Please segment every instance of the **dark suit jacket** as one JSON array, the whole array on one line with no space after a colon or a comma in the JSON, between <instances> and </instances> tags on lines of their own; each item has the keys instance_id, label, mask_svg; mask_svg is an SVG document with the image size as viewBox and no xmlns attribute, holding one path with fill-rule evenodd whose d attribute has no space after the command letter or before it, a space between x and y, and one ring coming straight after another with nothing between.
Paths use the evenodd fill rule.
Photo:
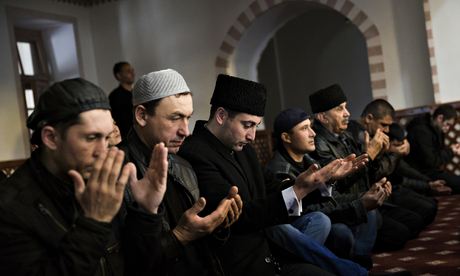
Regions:
<instances>
[{"instance_id":1,"label":"dark suit jacket","mask_svg":"<svg viewBox=\"0 0 460 276\"><path fill-rule=\"evenodd\" d=\"M186 139L178 154L190 162L196 173L201 194L207 201L207 212L214 210L220 201L227 196L231 186L237 185L244 205L242 214L238 221L231 228L231 235L228 241L219 251L226 273L237 275L274 275L274 267L265 260L271 253L267 240L262 231L264 227L288 222L288 215L284 201L279 190L268 195L266 193L266 187L262 169L257 159L254 149L249 144L240 152L234 152L225 146L210 132L204 126L205 121L198 121L193 134Z\"/></svg>"}]
</instances>

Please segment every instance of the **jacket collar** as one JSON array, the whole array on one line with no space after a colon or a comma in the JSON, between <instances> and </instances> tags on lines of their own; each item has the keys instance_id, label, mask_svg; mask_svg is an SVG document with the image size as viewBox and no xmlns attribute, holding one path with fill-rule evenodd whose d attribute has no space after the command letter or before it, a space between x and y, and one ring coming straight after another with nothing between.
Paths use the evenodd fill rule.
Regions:
<instances>
[{"instance_id":1,"label":"jacket collar","mask_svg":"<svg viewBox=\"0 0 460 276\"><path fill-rule=\"evenodd\" d=\"M126 145L129 150L129 155L130 153L132 160L136 160L142 164L144 168L147 168L149 164L151 156L152 150L152 149L146 146L142 141L138 135L134 128L132 128L128 134L125 145ZM144 172L142 172L143 176Z\"/></svg>"},{"instance_id":2,"label":"jacket collar","mask_svg":"<svg viewBox=\"0 0 460 276\"><path fill-rule=\"evenodd\" d=\"M73 184L70 182L59 178L50 172L43 164L40 157L42 153L41 149L36 149L32 154L30 160L32 171L36 178L38 182L47 193L53 196L66 197L73 196Z\"/></svg>"},{"instance_id":3,"label":"jacket collar","mask_svg":"<svg viewBox=\"0 0 460 276\"><path fill-rule=\"evenodd\" d=\"M212 147L222 154L230 157L234 155L234 151L226 146L212 133L207 129L205 125L208 122L204 121L201 120L196 122L195 128L193 134L201 137L208 141L212 146Z\"/></svg>"},{"instance_id":4,"label":"jacket collar","mask_svg":"<svg viewBox=\"0 0 460 276\"><path fill-rule=\"evenodd\" d=\"M329 142L334 143L339 143L339 140L338 135L333 134L333 133L326 128L317 120L315 120L313 126L314 129L317 134L323 137Z\"/></svg>"},{"instance_id":5,"label":"jacket collar","mask_svg":"<svg viewBox=\"0 0 460 276\"><path fill-rule=\"evenodd\" d=\"M231 149L226 146L212 133L207 129L205 125L206 121L197 121L195 127L193 134L208 142L210 147L222 156L236 168L245 179L248 172L245 172L241 165L237 162L238 156L242 153L238 152L235 152ZM248 147L249 145L244 146ZM242 166L245 167L247 166Z\"/></svg>"}]
</instances>

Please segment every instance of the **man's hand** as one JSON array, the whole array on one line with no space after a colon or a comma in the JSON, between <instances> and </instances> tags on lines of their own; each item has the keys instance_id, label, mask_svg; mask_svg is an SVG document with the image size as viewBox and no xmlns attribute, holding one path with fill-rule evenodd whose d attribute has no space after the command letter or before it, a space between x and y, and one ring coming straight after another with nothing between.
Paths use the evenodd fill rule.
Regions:
<instances>
[{"instance_id":1,"label":"man's hand","mask_svg":"<svg viewBox=\"0 0 460 276\"><path fill-rule=\"evenodd\" d=\"M430 187L432 190L436 190L436 189L444 186L446 182L443 180L438 179L440 180L429 181L428 183Z\"/></svg>"},{"instance_id":2,"label":"man's hand","mask_svg":"<svg viewBox=\"0 0 460 276\"><path fill-rule=\"evenodd\" d=\"M390 144L389 142L389 138L381 129L377 129L377 130L374 136L368 143L366 149L368 154L372 161L373 160L378 156L378 155L381 151L385 151L388 150Z\"/></svg>"},{"instance_id":3,"label":"man's hand","mask_svg":"<svg viewBox=\"0 0 460 276\"><path fill-rule=\"evenodd\" d=\"M136 170L133 164L131 164L130 186L135 200L139 205L151 213L156 214L161 203L166 190L168 165L167 156L168 151L163 143L159 143L154 147L149 165L142 180L137 180Z\"/></svg>"},{"instance_id":4,"label":"man's hand","mask_svg":"<svg viewBox=\"0 0 460 276\"><path fill-rule=\"evenodd\" d=\"M340 167L336 170L332 172L332 177L330 177L334 180L339 180L344 178L360 169L365 166L365 165L368 161L368 156L367 154L363 154L357 157L354 153L341 160L343 161Z\"/></svg>"},{"instance_id":5,"label":"man's hand","mask_svg":"<svg viewBox=\"0 0 460 276\"><path fill-rule=\"evenodd\" d=\"M207 203L202 196L195 204L182 215L176 227L172 230L177 239L184 245L189 243L211 233L212 232L225 221L233 200L226 198L221 201L216 210L207 216L203 217L198 216L198 213L202 211Z\"/></svg>"},{"instance_id":6,"label":"man's hand","mask_svg":"<svg viewBox=\"0 0 460 276\"><path fill-rule=\"evenodd\" d=\"M227 228L229 227L238 220L242 212L243 204L243 203L239 194L238 195L238 190L237 186L232 186L229 191L227 198L232 200L227 216L222 226L222 227Z\"/></svg>"},{"instance_id":7,"label":"man's hand","mask_svg":"<svg viewBox=\"0 0 460 276\"><path fill-rule=\"evenodd\" d=\"M129 177L130 169L129 165L124 167L119 178L124 158L124 152L113 146L107 153L105 152L98 157L94 165L90 176L86 185L80 173L72 169L68 173L74 183L75 195L78 202L83 211L84 216L102 222L111 222L113 218L119 210L123 199L124 189Z\"/></svg>"},{"instance_id":8,"label":"man's hand","mask_svg":"<svg viewBox=\"0 0 460 276\"><path fill-rule=\"evenodd\" d=\"M457 144L454 144L450 146L452 150L455 155L460 155L460 143L455 143Z\"/></svg>"},{"instance_id":9,"label":"man's hand","mask_svg":"<svg viewBox=\"0 0 460 276\"><path fill-rule=\"evenodd\" d=\"M382 205L382 204L386 198L384 190L380 188L381 189L367 191L361 198L361 200L363 204L367 211L373 210Z\"/></svg>"},{"instance_id":10,"label":"man's hand","mask_svg":"<svg viewBox=\"0 0 460 276\"><path fill-rule=\"evenodd\" d=\"M336 159L324 167L319 170L319 166L315 164L310 166L307 170L298 175L293 186L293 189L296 194L298 200L302 199L309 193L316 189L321 185L322 185L330 179L331 179L333 172L337 170L342 164L342 159Z\"/></svg>"},{"instance_id":11,"label":"man's hand","mask_svg":"<svg viewBox=\"0 0 460 276\"><path fill-rule=\"evenodd\" d=\"M365 193L362 195L361 200L365 208L369 211L374 209L382 205L384 201L387 197L387 193L383 187L383 185L387 182L385 178L382 178L381 180L376 183Z\"/></svg>"},{"instance_id":12,"label":"man's hand","mask_svg":"<svg viewBox=\"0 0 460 276\"><path fill-rule=\"evenodd\" d=\"M396 144L392 143L390 145L389 151L400 155L402 156L406 156L409 154L410 150L410 145L406 138L405 140L404 138L403 144L399 145L394 145Z\"/></svg>"}]
</instances>

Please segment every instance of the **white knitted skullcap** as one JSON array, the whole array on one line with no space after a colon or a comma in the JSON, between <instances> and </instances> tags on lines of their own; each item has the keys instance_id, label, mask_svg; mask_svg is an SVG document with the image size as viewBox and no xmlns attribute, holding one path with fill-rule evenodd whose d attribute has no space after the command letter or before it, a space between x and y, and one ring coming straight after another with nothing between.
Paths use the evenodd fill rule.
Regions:
<instances>
[{"instance_id":1,"label":"white knitted skullcap","mask_svg":"<svg viewBox=\"0 0 460 276\"><path fill-rule=\"evenodd\" d=\"M166 69L164 70L152 72L142 76L135 84L133 91L133 106L137 105L154 100L164 98L173 95L186 92L191 92L185 81L183 77L176 71L172 69Z\"/></svg>"}]
</instances>

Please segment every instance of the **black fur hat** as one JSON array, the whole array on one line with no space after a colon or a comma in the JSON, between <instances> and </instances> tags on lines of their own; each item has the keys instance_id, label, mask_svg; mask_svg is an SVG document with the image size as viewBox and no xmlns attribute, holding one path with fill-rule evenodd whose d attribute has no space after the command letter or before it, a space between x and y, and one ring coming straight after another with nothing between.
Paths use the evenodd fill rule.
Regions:
<instances>
[{"instance_id":1,"label":"black fur hat","mask_svg":"<svg viewBox=\"0 0 460 276\"><path fill-rule=\"evenodd\" d=\"M318 113L327 111L347 101L347 98L342 89L337 83L317 91L309 96L310 104L312 113Z\"/></svg>"},{"instance_id":2,"label":"black fur hat","mask_svg":"<svg viewBox=\"0 0 460 276\"><path fill-rule=\"evenodd\" d=\"M219 74L216 83L214 91L211 99L210 104L214 106L227 108L233 111L246 113L258 116L264 116L266 100L266 88L262 84L255 82L223 74Z\"/></svg>"}]
</instances>

